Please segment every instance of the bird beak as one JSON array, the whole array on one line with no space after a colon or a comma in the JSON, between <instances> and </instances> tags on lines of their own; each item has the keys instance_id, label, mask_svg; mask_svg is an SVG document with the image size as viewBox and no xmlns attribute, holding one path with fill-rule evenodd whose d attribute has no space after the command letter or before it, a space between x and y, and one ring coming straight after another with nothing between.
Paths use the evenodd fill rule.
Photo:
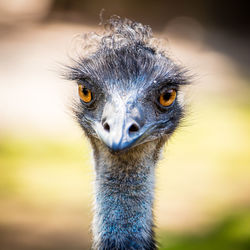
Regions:
<instances>
[{"instance_id":1,"label":"bird beak","mask_svg":"<svg viewBox=\"0 0 250 250\"><path fill-rule=\"evenodd\" d=\"M111 150L115 152L122 151L131 147L141 138L144 133L143 129L144 121L142 113L139 108L129 108L124 105L117 107L114 105L106 104L104 108L103 117L101 122L97 123L95 129L98 136Z\"/></svg>"}]
</instances>

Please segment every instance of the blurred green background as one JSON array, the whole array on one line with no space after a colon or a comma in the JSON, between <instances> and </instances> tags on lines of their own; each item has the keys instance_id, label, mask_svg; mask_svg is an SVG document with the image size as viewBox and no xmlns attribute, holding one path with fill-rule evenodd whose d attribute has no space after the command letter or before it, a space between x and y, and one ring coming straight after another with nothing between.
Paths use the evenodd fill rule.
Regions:
<instances>
[{"instance_id":1,"label":"blurred green background","mask_svg":"<svg viewBox=\"0 0 250 250\"><path fill-rule=\"evenodd\" d=\"M50 250L54 249L67 250L89 249L91 242L90 228L92 215L93 183L94 177L92 163L91 148L71 116L70 105L77 91L75 85L58 77L59 64L67 62L67 55L72 53L72 40L75 35L91 31L98 31L100 9L105 8L104 18L114 14L128 17L152 26L156 36L166 39L165 43L170 55L188 67L195 76L194 84L184 91L188 105L186 120L170 140L164 150L164 156L157 168L157 177L155 211L157 230L157 238L161 249L176 250L250 250L250 75L249 20L246 7L221 1L131 1L119 0L115 1L21 0L0 0L0 7L0 250Z\"/></svg>"}]
</instances>

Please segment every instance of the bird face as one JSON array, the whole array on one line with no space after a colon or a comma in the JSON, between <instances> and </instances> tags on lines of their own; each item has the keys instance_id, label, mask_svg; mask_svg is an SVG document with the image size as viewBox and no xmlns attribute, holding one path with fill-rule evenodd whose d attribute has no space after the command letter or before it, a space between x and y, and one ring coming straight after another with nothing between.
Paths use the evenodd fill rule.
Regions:
<instances>
[{"instance_id":1,"label":"bird face","mask_svg":"<svg viewBox=\"0 0 250 250\"><path fill-rule=\"evenodd\" d=\"M123 47L116 50L105 51L99 50L89 58L81 61L78 66L74 68L73 75L78 84L78 88L80 103L77 107L76 114L79 122L88 137L97 139L112 151L117 152L127 151L131 148L150 141L156 140L172 133L178 125L183 113L183 108L180 102L179 90L181 85L185 84L186 80L183 75L181 70L167 57L141 45Z\"/></svg>"}]
</instances>

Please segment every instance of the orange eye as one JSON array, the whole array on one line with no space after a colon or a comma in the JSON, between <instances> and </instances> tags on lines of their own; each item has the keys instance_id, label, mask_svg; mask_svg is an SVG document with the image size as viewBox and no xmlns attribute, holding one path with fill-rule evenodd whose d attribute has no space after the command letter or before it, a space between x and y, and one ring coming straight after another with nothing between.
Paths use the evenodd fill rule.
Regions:
<instances>
[{"instance_id":1,"label":"orange eye","mask_svg":"<svg viewBox=\"0 0 250 250\"><path fill-rule=\"evenodd\" d=\"M160 104L165 107L169 106L173 103L176 98L176 90L172 89L169 90L165 92L160 95L159 100Z\"/></svg>"},{"instance_id":2,"label":"orange eye","mask_svg":"<svg viewBox=\"0 0 250 250\"><path fill-rule=\"evenodd\" d=\"M82 85L78 85L78 89L79 95L80 97L83 102L88 103L92 100L92 95L91 91L84 86Z\"/></svg>"}]
</instances>

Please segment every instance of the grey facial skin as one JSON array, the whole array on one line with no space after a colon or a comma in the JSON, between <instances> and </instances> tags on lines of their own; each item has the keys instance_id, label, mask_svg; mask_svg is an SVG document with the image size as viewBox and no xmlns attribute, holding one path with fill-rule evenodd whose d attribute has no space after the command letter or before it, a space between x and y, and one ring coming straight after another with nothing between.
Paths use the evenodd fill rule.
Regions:
<instances>
[{"instance_id":1,"label":"grey facial skin","mask_svg":"<svg viewBox=\"0 0 250 250\"><path fill-rule=\"evenodd\" d=\"M184 108L180 100L179 91L182 86L190 83L185 70L177 65L153 44L153 36L150 28L139 23L114 17L110 19L106 25L107 29L102 35L93 35L93 43L97 44L95 50L87 56L74 59L74 64L68 67L67 78L76 81L78 85L82 85L92 93L92 100L87 103L81 99L74 109L77 120L92 144L95 163L96 180L95 187L95 212L93 224L94 244L93 249L156 249L157 245L154 238L153 224L154 176L154 170L162 148L164 144L180 123L184 113ZM172 104L164 107L159 100L160 95L168 92L170 90L176 91L177 95Z\"/></svg>"}]
</instances>

